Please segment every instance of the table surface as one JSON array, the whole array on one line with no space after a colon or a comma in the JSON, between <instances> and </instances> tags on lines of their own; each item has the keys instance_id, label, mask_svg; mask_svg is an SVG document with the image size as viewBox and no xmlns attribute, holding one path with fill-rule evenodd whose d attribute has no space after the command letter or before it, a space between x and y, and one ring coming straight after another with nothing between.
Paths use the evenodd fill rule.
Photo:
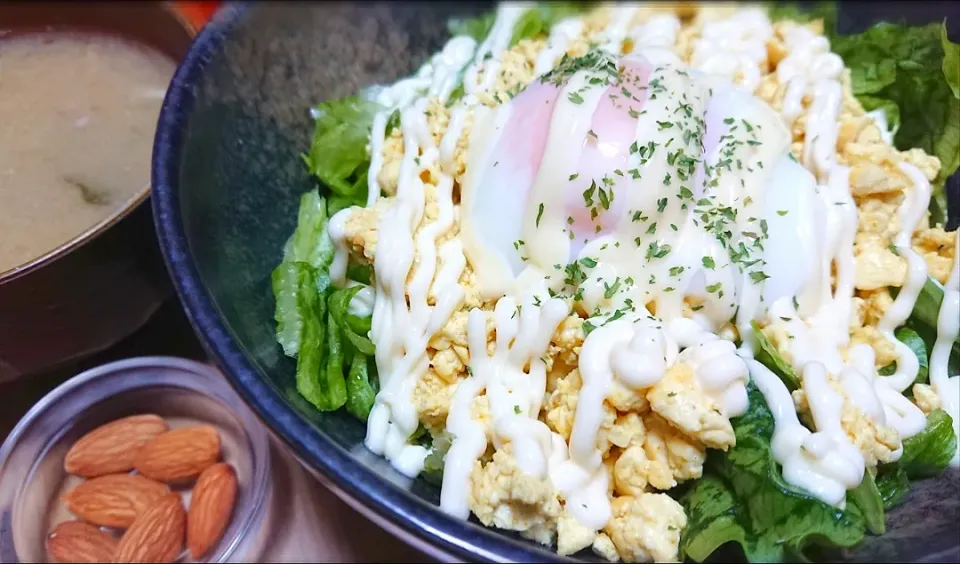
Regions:
<instances>
[{"instance_id":1,"label":"table surface","mask_svg":"<svg viewBox=\"0 0 960 564\"><path fill-rule=\"evenodd\" d=\"M423 562L425 557L356 512L319 483L295 461L277 440L273 473L276 482L286 485L277 496L288 500L287 520L277 531L260 560L278 562L326 561L333 562ZM111 361L138 356L161 355L184 357L204 361L206 356L175 297L170 297L141 329L114 347L83 360L47 373L29 376L0 385L2 404L0 411L0 440L4 439L33 404L58 385L82 371Z\"/></svg>"}]
</instances>

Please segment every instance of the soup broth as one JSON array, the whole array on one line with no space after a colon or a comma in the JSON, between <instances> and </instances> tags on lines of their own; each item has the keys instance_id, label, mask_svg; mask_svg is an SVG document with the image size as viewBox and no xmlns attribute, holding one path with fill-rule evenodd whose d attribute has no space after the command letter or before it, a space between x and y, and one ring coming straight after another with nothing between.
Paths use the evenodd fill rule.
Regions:
<instances>
[{"instance_id":1,"label":"soup broth","mask_svg":"<svg viewBox=\"0 0 960 564\"><path fill-rule=\"evenodd\" d=\"M145 189L149 182L153 139L159 110L176 63L163 54L125 40L104 35L80 35L54 32L16 36L0 41L0 273L37 258L108 218Z\"/></svg>"}]
</instances>

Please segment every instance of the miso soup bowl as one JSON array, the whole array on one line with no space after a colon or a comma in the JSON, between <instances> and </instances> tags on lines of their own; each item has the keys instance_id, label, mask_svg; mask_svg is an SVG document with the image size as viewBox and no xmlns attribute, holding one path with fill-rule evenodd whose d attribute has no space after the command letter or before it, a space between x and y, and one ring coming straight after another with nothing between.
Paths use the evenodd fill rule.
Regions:
<instances>
[{"instance_id":1,"label":"miso soup bowl","mask_svg":"<svg viewBox=\"0 0 960 564\"><path fill-rule=\"evenodd\" d=\"M147 182L121 207L95 225L43 255L0 274L0 382L39 372L104 349L118 342L144 324L172 292L155 238L148 202L150 187ZM146 45L178 61L187 51L195 32L194 28L166 3L85 3L14 2L0 4L0 38L40 31L98 32L116 36Z\"/></svg>"}]
</instances>

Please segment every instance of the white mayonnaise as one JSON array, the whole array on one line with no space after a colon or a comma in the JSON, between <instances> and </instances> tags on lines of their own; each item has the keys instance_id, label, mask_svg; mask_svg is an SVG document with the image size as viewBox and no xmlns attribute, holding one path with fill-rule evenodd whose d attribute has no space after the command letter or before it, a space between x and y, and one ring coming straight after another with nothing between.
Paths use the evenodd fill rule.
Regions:
<instances>
[{"instance_id":1,"label":"white mayonnaise","mask_svg":"<svg viewBox=\"0 0 960 564\"><path fill-rule=\"evenodd\" d=\"M551 70L565 53L570 42L581 35L584 23L578 18L568 18L555 23L552 27L546 45L538 55L535 64L535 75L540 76Z\"/></svg>"},{"instance_id":2,"label":"white mayonnaise","mask_svg":"<svg viewBox=\"0 0 960 564\"><path fill-rule=\"evenodd\" d=\"M545 363L541 360L558 325L569 314L569 306L562 300L548 297L545 284L533 282L531 291L520 301L508 295L498 301L493 314L497 348L491 356L487 352L487 313L479 309L472 310L468 317L467 337L470 353L470 377L459 384L452 400L447 420L447 430L454 438L446 455L440 505L447 513L463 518L469 516L468 499L470 471L487 447L486 429L472 417L475 398L485 392L496 446L501 449L508 442L521 470L532 475L546 475L552 452L552 432L537 419L546 390Z\"/></svg>"},{"instance_id":3,"label":"white mayonnaise","mask_svg":"<svg viewBox=\"0 0 960 564\"><path fill-rule=\"evenodd\" d=\"M944 295L938 315L937 337L930 358L929 372L931 384L936 391L941 401L943 409L949 414L953 421L954 430L960 442L960 375L948 376L949 358L955 341L960 333L960 229L955 234L955 257L950 276L944 288ZM960 449L951 462L952 467L960 467Z\"/></svg>"},{"instance_id":4,"label":"white mayonnaise","mask_svg":"<svg viewBox=\"0 0 960 564\"><path fill-rule=\"evenodd\" d=\"M808 399L818 432L812 433L799 422L790 393L778 377L757 361L751 359L746 361L752 380L763 395L776 423L771 446L775 460L782 466L784 479L789 483L806 491L826 503L843 508L847 490L858 486L864 475L864 459L858 449L852 445L840 426L840 409L843 399L828 386L826 371L821 363L807 363L803 373L804 386L808 390Z\"/></svg>"},{"instance_id":5,"label":"white mayonnaise","mask_svg":"<svg viewBox=\"0 0 960 564\"><path fill-rule=\"evenodd\" d=\"M695 40L691 62L691 66L705 72L722 76L752 92L759 83L767 57L766 42L772 35L772 26L765 11L760 8L748 8L736 11L730 18L706 22L703 27L701 37Z\"/></svg>"}]
</instances>

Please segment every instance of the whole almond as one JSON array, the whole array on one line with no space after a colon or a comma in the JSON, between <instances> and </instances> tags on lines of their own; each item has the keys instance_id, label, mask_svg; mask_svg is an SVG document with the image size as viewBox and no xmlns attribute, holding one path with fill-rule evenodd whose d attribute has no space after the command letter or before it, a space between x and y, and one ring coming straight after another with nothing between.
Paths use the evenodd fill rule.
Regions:
<instances>
[{"instance_id":1,"label":"whole almond","mask_svg":"<svg viewBox=\"0 0 960 564\"><path fill-rule=\"evenodd\" d=\"M228 524L234 505L237 489L237 477L232 467L225 463L218 463L208 468L201 473L193 490L187 520L187 546L194 559L199 559L219 541Z\"/></svg>"},{"instance_id":2,"label":"whole almond","mask_svg":"<svg viewBox=\"0 0 960 564\"><path fill-rule=\"evenodd\" d=\"M216 463L220 454L220 439L216 430L208 424L174 429L161 434L142 447L137 455L134 466L143 475L162 482L175 482L198 476L202 471Z\"/></svg>"},{"instance_id":3,"label":"whole almond","mask_svg":"<svg viewBox=\"0 0 960 564\"><path fill-rule=\"evenodd\" d=\"M57 525L53 532L49 534L46 540L46 547L49 557L56 562L98 563L103 562L111 562L116 552L118 541L107 533L90 524L79 521L67 521Z\"/></svg>"},{"instance_id":4,"label":"whole almond","mask_svg":"<svg viewBox=\"0 0 960 564\"><path fill-rule=\"evenodd\" d=\"M96 525L119 528L129 527L137 516L169 492L169 488L163 484L139 475L114 474L97 477L81 484L72 490L62 495L61 499L69 510L78 517Z\"/></svg>"},{"instance_id":5,"label":"whole almond","mask_svg":"<svg viewBox=\"0 0 960 564\"><path fill-rule=\"evenodd\" d=\"M136 455L141 447L169 429L166 422L157 415L145 414L127 417L102 425L79 439L67 453L64 464L65 470L69 473L88 478L128 471L133 468Z\"/></svg>"},{"instance_id":6,"label":"whole almond","mask_svg":"<svg viewBox=\"0 0 960 564\"><path fill-rule=\"evenodd\" d=\"M122 563L145 562L174 562L179 556L183 549L186 521L186 515L178 493L168 493L138 516L127 530L119 542L114 561Z\"/></svg>"}]
</instances>

